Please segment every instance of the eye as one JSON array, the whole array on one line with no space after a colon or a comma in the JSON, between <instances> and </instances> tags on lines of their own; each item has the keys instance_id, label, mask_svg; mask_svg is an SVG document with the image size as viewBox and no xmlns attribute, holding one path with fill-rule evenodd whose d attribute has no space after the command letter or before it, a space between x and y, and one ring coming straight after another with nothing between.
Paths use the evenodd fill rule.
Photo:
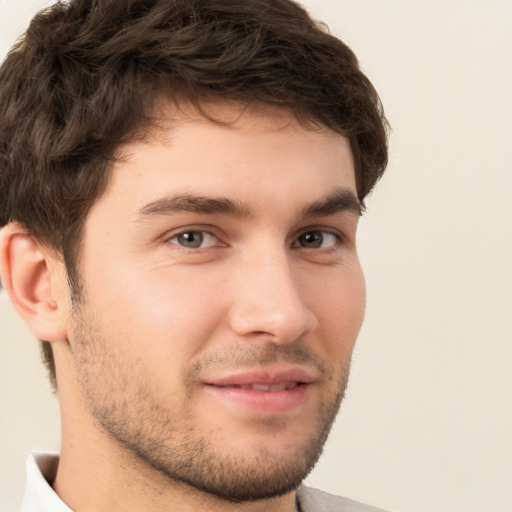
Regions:
<instances>
[{"instance_id":1,"label":"eye","mask_svg":"<svg viewBox=\"0 0 512 512\"><path fill-rule=\"evenodd\" d=\"M314 249L322 249L335 247L340 241L340 236L334 233L327 231L317 230L309 231L302 234L298 237L294 246L299 247Z\"/></svg>"},{"instance_id":2,"label":"eye","mask_svg":"<svg viewBox=\"0 0 512 512\"><path fill-rule=\"evenodd\" d=\"M180 246L184 248L191 249L197 249L211 247L218 244L219 240L212 234L205 231L193 231L189 231L183 232L170 238L169 242Z\"/></svg>"}]
</instances>

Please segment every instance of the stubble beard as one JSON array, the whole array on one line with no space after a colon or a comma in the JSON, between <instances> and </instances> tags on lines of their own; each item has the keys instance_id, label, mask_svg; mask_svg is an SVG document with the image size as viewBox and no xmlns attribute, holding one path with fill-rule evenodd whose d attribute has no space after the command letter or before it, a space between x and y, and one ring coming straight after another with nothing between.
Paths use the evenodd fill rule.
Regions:
<instances>
[{"instance_id":1,"label":"stubble beard","mask_svg":"<svg viewBox=\"0 0 512 512\"><path fill-rule=\"evenodd\" d=\"M348 380L350 361L341 370L333 393L319 403L314 427L302 445L278 453L261 444L253 447L250 454L236 453L227 445L216 442L215 432L200 431L194 426L193 411L175 411L164 395L160 398L150 374L135 361L129 361L118 345L109 344L107 337L101 337L101 328L85 319L79 308L74 309L75 324L73 350L78 378L89 411L101 428L137 465L144 475L156 471L168 479L170 484L185 484L191 491L202 492L228 501L237 503L267 499L283 495L297 488L314 467L320 456L342 401ZM215 357L217 365L221 360L232 366L259 361L261 365L284 360L299 363L315 358L301 342L284 345L268 342L258 346ZM254 428L276 433L287 424L280 417L255 421ZM193 381L193 375L199 373L199 366L213 364L209 359L189 367L189 380ZM334 378L332 369L322 368L327 380Z\"/></svg>"}]
</instances>

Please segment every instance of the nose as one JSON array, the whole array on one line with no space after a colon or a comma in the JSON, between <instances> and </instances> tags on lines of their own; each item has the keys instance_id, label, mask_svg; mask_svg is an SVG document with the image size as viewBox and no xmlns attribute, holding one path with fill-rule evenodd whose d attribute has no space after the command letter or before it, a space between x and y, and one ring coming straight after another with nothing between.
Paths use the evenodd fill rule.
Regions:
<instances>
[{"instance_id":1,"label":"nose","mask_svg":"<svg viewBox=\"0 0 512 512\"><path fill-rule=\"evenodd\" d=\"M303 293L307 290L301 290L299 276L295 276L286 254L260 254L249 261L245 261L236 267L232 275L234 289L233 300L229 315L230 328L239 336L248 337L265 335L274 342L285 343L299 339L316 328L318 322L316 317L304 301Z\"/></svg>"}]
</instances>

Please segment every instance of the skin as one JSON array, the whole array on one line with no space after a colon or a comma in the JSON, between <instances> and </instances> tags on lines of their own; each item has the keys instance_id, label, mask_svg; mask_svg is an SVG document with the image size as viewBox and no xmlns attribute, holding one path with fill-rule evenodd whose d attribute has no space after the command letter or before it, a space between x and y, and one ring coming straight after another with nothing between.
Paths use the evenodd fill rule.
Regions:
<instances>
[{"instance_id":1,"label":"skin","mask_svg":"<svg viewBox=\"0 0 512 512\"><path fill-rule=\"evenodd\" d=\"M357 206L353 161L347 139L326 130L306 130L284 111L246 111L239 116L230 105L216 105L216 113L234 121L228 126L219 126L190 111L146 141L121 147L122 160L115 164L108 188L93 206L87 218L80 260L82 296L73 303L66 284L66 271L59 259L42 249L47 278L37 294L52 312L45 325L53 323L54 331L45 333L54 343L62 418L62 452L54 490L76 511L203 510L295 511L294 489L315 464L340 403L347 380L351 353L363 318L365 298L364 280L356 252ZM279 401L271 391L242 391L231 383L243 376L263 384L299 376L301 390L281 391ZM11 256L23 250L22 233L12 237ZM230 380L229 391L221 385Z\"/></svg>"}]
</instances>

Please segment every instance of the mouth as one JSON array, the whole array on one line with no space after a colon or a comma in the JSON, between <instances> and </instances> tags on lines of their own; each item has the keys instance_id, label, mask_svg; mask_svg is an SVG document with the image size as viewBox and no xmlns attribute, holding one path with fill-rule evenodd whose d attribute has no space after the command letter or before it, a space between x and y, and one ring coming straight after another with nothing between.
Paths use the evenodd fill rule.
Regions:
<instances>
[{"instance_id":1,"label":"mouth","mask_svg":"<svg viewBox=\"0 0 512 512\"><path fill-rule=\"evenodd\" d=\"M303 385L304 383L297 382L291 381L282 382L273 384L256 383L248 384L238 384L219 386L217 387L224 388L228 388L248 390L258 391L265 392L275 392L295 389L298 385Z\"/></svg>"},{"instance_id":2,"label":"mouth","mask_svg":"<svg viewBox=\"0 0 512 512\"><path fill-rule=\"evenodd\" d=\"M246 415L247 414L260 416L292 414L301 410L309 399L316 377L314 372L301 368L277 368L271 369L251 371L214 379L204 383L208 393L215 398L219 405L226 407L238 414Z\"/></svg>"}]
</instances>

